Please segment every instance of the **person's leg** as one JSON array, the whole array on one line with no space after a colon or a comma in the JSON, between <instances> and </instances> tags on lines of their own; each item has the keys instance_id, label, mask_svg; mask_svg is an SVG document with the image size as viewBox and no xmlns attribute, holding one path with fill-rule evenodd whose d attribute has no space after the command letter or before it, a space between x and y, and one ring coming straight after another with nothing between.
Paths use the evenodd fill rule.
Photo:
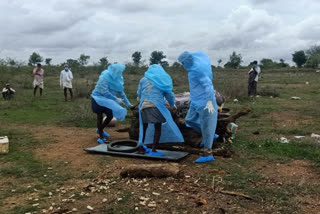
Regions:
<instances>
[{"instance_id":1,"label":"person's leg","mask_svg":"<svg viewBox=\"0 0 320 214\"><path fill-rule=\"evenodd\" d=\"M144 143L145 142L146 132L148 127L148 123L143 123L143 133L142 142Z\"/></svg>"},{"instance_id":2,"label":"person's leg","mask_svg":"<svg viewBox=\"0 0 320 214\"><path fill-rule=\"evenodd\" d=\"M195 161L199 163L211 161L215 159L213 158L212 153L212 146L217 125L218 109L217 105L214 102L214 105L215 113L211 114L208 110L204 110L200 112L201 124L201 131L203 139L204 145L203 154L200 158Z\"/></svg>"},{"instance_id":3,"label":"person's leg","mask_svg":"<svg viewBox=\"0 0 320 214\"><path fill-rule=\"evenodd\" d=\"M69 89L71 100L73 99L73 93L72 88L69 88Z\"/></svg>"},{"instance_id":4,"label":"person's leg","mask_svg":"<svg viewBox=\"0 0 320 214\"><path fill-rule=\"evenodd\" d=\"M161 135L161 131L162 125L161 123L157 123L154 125L155 127L154 140L152 148L152 152L156 152L157 146L159 143Z\"/></svg>"},{"instance_id":5,"label":"person's leg","mask_svg":"<svg viewBox=\"0 0 320 214\"><path fill-rule=\"evenodd\" d=\"M190 107L186 116L185 121L185 122L187 126L192 128L196 130L196 131L200 133L201 132L200 119L198 112L192 107Z\"/></svg>"},{"instance_id":6,"label":"person's leg","mask_svg":"<svg viewBox=\"0 0 320 214\"><path fill-rule=\"evenodd\" d=\"M254 85L252 85L253 89L253 96L256 96L257 94L257 82L255 81L254 80L252 84Z\"/></svg>"},{"instance_id":7,"label":"person's leg","mask_svg":"<svg viewBox=\"0 0 320 214\"><path fill-rule=\"evenodd\" d=\"M106 118L103 122L102 126L102 130L103 129L110 123L113 118L113 113L111 109L110 111L106 112L105 112L107 117Z\"/></svg>"},{"instance_id":8,"label":"person's leg","mask_svg":"<svg viewBox=\"0 0 320 214\"><path fill-rule=\"evenodd\" d=\"M67 88L64 88L64 93L65 101L67 101Z\"/></svg>"},{"instance_id":9,"label":"person's leg","mask_svg":"<svg viewBox=\"0 0 320 214\"><path fill-rule=\"evenodd\" d=\"M35 98L36 94L36 93L38 86L35 86L34 88L34 92L33 93Z\"/></svg>"},{"instance_id":10,"label":"person's leg","mask_svg":"<svg viewBox=\"0 0 320 214\"><path fill-rule=\"evenodd\" d=\"M103 119L103 113L99 112L98 114L97 112L97 123L98 133L100 137L100 139L103 139L103 125L102 127Z\"/></svg>"},{"instance_id":11,"label":"person's leg","mask_svg":"<svg viewBox=\"0 0 320 214\"><path fill-rule=\"evenodd\" d=\"M43 89L42 88L38 88L40 89L40 96L42 96Z\"/></svg>"},{"instance_id":12,"label":"person's leg","mask_svg":"<svg viewBox=\"0 0 320 214\"><path fill-rule=\"evenodd\" d=\"M143 131L142 142L144 145L146 134L146 132L148 127L148 123L143 123ZM139 146L139 150L138 153L140 154L144 154L145 153L145 149L144 146Z\"/></svg>"}]
</instances>

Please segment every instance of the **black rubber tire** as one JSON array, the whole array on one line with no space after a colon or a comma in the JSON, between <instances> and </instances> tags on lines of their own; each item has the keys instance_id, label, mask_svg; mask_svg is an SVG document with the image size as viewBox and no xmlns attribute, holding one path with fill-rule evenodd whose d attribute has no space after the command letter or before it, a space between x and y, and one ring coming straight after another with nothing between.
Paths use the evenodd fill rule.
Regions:
<instances>
[{"instance_id":1,"label":"black rubber tire","mask_svg":"<svg viewBox=\"0 0 320 214\"><path fill-rule=\"evenodd\" d=\"M118 152L127 153L132 153L138 151L139 147L139 145L138 141L127 139L129 140L122 140L114 141L108 144L108 151ZM128 147L127 148L123 148L115 147L116 146L120 146L118 145L126 146ZM132 148L128 148L129 147L131 147Z\"/></svg>"}]
</instances>

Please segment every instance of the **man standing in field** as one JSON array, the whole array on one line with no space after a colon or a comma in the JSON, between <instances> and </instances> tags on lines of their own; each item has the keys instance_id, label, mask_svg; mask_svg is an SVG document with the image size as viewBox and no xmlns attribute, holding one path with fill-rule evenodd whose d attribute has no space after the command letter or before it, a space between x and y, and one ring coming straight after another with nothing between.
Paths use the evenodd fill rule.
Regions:
<instances>
[{"instance_id":1,"label":"man standing in field","mask_svg":"<svg viewBox=\"0 0 320 214\"><path fill-rule=\"evenodd\" d=\"M256 96L257 92L257 84L261 70L259 66L257 61L252 62L253 66L249 72L248 89L248 96L252 97Z\"/></svg>"},{"instance_id":2,"label":"man standing in field","mask_svg":"<svg viewBox=\"0 0 320 214\"><path fill-rule=\"evenodd\" d=\"M67 102L67 90L69 90L71 99L72 101L73 97L72 84L73 76L71 70L67 64L66 65L65 63L64 68L61 72L60 77L60 86L63 87L64 91L65 102L66 100Z\"/></svg>"},{"instance_id":3,"label":"man standing in field","mask_svg":"<svg viewBox=\"0 0 320 214\"><path fill-rule=\"evenodd\" d=\"M43 71L42 67L40 63L38 63L36 68L33 69L34 80L33 82L34 92L34 96L36 96L36 92L39 87L40 90L40 96L42 96L43 88L43 81L44 69Z\"/></svg>"}]
</instances>

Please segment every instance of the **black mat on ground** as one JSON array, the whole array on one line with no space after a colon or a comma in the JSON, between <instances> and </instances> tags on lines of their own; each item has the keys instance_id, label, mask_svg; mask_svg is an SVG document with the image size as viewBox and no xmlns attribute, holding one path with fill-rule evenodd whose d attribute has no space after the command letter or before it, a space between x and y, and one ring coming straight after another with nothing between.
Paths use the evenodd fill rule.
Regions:
<instances>
[{"instance_id":1,"label":"black mat on ground","mask_svg":"<svg viewBox=\"0 0 320 214\"><path fill-rule=\"evenodd\" d=\"M102 144L95 147L83 149L86 151L90 153L97 153L109 155L123 156L127 157L140 158L150 159L157 160L161 160L178 161L186 157L189 153L187 152L170 151L164 150L157 150L157 151L162 153L165 155L161 157L149 156L147 153L143 155L136 152L132 153L126 153L120 152L108 151L107 144Z\"/></svg>"}]
</instances>

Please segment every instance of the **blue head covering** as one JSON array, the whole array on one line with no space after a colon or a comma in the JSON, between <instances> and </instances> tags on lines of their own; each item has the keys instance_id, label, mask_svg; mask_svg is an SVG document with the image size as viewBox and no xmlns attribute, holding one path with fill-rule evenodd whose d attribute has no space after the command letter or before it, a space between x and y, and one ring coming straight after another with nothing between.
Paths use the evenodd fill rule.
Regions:
<instances>
[{"instance_id":1,"label":"blue head covering","mask_svg":"<svg viewBox=\"0 0 320 214\"><path fill-rule=\"evenodd\" d=\"M163 66L156 64L152 64L145 73L145 76L152 84L153 85L160 90L166 92L171 92L173 88L172 80L169 74L168 75L162 67Z\"/></svg>"},{"instance_id":2,"label":"blue head covering","mask_svg":"<svg viewBox=\"0 0 320 214\"><path fill-rule=\"evenodd\" d=\"M109 87L113 90L117 92L122 92L124 89L124 80L122 74L125 69L125 65L116 63L114 64L109 65L104 75L106 75L105 77Z\"/></svg>"},{"instance_id":3,"label":"blue head covering","mask_svg":"<svg viewBox=\"0 0 320 214\"><path fill-rule=\"evenodd\" d=\"M186 69L190 72L196 73L196 74L201 76L203 75L207 76L211 79L213 78L211 65L210 58L204 53L200 51L192 53L187 51L185 51L179 56L178 60L182 63L185 68Z\"/></svg>"}]
</instances>

